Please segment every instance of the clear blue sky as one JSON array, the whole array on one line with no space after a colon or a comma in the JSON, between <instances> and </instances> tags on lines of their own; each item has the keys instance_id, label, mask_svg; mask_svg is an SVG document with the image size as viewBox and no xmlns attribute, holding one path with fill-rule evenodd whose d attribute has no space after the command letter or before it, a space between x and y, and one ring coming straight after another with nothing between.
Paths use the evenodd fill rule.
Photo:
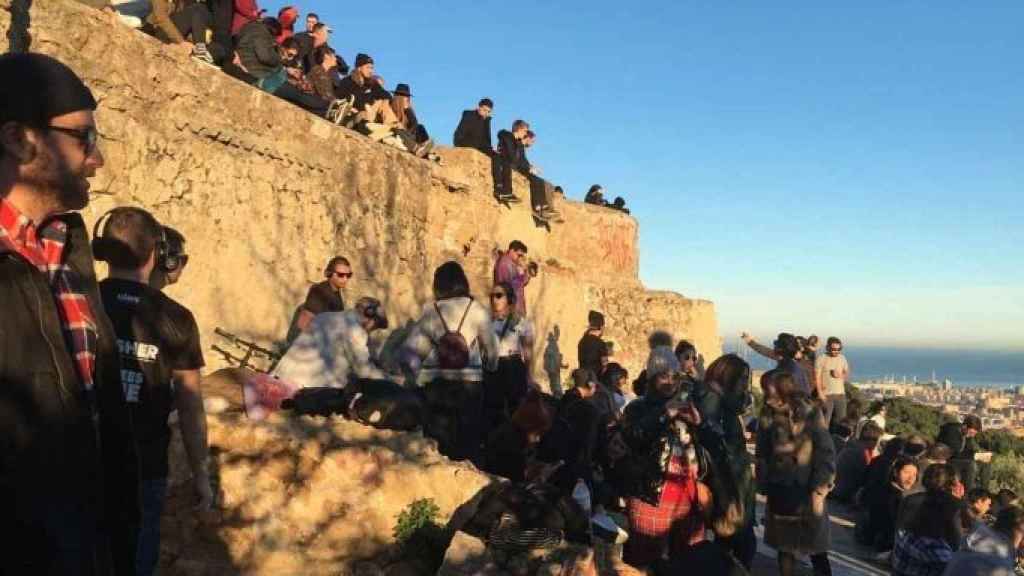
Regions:
<instances>
[{"instance_id":1,"label":"clear blue sky","mask_svg":"<svg viewBox=\"0 0 1024 576\"><path fill-rule=\"evenodd\" d=\"M978 3L955 1L811 3L471 1L380 3L374 6L323 0L302 0L300 11L315 10L334 28L331 43L351 64L357 51L370 52L387 84L411 83L418 115L439 143L448 144L460 112L485 95L496 100L495 131L519 117L530 121L539 138L529 158L572 197L580 198L592 182L604 185L608 196L624 195L641 225L641 277L650 286L716 301L722 335L730 339L744 329L763 336L781 330L844 336L849 343L1024 348L1024 1L1008 0ZM262 4L275 12L284 2Z\"/></svg>"}]
</instances>

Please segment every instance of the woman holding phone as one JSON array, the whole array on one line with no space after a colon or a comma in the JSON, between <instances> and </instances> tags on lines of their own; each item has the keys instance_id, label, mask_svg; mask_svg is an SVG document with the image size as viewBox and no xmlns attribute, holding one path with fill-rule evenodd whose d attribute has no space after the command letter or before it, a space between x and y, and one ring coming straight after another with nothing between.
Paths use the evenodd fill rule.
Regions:
<instances>
[{"instance_id":1,"label":"woman holding phone","mask_svg":"<svg viewBox=\"0 0 1024 576\"><path fill-rule=\"evenodd\" d=\"M687 428L700 425L700 415L691 404L677 399L679 388L679 363L670 346L659 346L651 350L647 364L648 389L644 397L628 405L624 417L622 437L632 453L625 471L628 496L627 505L631 535L625 546L623 560L637 568L648 567L669 552L676 555L703 541L706 523L705 514L710 510L711 494L707 486L698 481L699 468L696 447Z\"/></svg>"}]
</instances>

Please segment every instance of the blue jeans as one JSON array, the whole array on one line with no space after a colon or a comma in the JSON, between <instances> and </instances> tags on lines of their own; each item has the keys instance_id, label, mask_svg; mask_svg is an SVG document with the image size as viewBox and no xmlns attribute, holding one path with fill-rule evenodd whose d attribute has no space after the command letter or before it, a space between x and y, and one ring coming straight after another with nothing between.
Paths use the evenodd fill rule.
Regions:
<instances>
[{"instance_id":1,"label":"blue jeans","mask_svg":"<svg viewBox=\"0 0 1024 576\"><path fill-rule=\"evenodd\" d=\"M142 481L140 488L140 499L141 505L136 557L136 576L149 576L155 573L159 558L160 542L160 521L164 505L167 488L167 478L155 478Z\"/></svg>"}]
</instances>

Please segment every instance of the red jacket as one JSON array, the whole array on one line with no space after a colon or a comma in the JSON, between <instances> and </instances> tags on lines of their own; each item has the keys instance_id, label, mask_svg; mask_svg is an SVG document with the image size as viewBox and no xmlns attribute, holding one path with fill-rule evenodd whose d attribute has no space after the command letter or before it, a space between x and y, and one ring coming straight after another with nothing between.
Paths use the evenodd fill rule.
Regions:
<instances>
[{"instance_id":1,"label":"red jacket","mask_svg":"<svg viewBox=\"0 0 1024 576\"><path fill-rule=\"evenodd\" d=\"M233 4L234 6L233 17L231 31L232 36L237 36L241 29L248 23L260 19L260 11L256 0L234 0Z\"/></svg>"}]
</instances>

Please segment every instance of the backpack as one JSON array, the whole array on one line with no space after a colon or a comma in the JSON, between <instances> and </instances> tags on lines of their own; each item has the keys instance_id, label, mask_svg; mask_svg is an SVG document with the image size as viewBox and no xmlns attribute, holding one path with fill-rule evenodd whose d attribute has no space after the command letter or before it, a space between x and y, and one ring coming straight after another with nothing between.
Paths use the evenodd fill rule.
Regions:
<instances>
[{"instance_id":1,"label":"backpack","mask_svg":"<svg viewBox=\"0 0 1024 576\"><path fill-rule=\"evenodd\" d=\"M454 332L448 327L436 301L434 305L445 332L435 345L439 367L444 370L460 370L465 368L469 365L470 353L469 346L461 332L462 327L473 303L472 297L457 327Z\"/></svg>"}]
</instances>

